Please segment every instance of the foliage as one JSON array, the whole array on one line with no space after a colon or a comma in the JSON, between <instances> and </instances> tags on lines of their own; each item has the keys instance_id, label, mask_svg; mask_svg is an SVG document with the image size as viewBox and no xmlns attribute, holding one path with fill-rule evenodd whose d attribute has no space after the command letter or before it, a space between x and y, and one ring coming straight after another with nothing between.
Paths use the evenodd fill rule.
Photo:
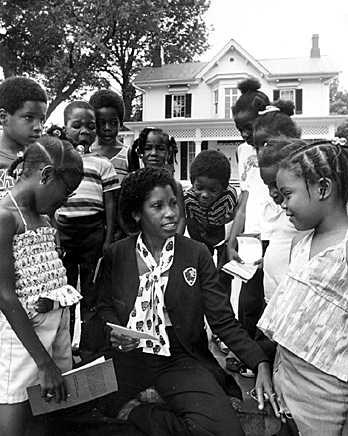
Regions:
<instances>
[{"instance_id":1,"label":"foliage","mask_svg":"<svg viewBox=\"0 0 348 436\"><path fill-rule=\"evenodd\" d=\"M341 115L348 114L348 92L345 90L339 90L339 82L337 78L332 81L330 85L330 114L336 114Z\"/></svg>"},{"instance_id":2,"label":"foliage","mask_svg":"<svg viewBox=\"0 0 348 436\"><path fill-rule=\"evenodd\" d=\"M49 114L62 102L75 96L87 87L94 87L108 86L111 77L119 83L126 106L126 116L129 120L135 92L131 82L135 75L143 66L150 65L156 58L160 45L164 50L164 58L166 62L181 62L190 61L207 48L207 29L202 16L209 6L209 1L203 0L96 0L92 2L87 0L0 0L0 65L4 68L5 77L15 74L24 74L40 79L46 88L51 100Z\"/></svg>"}]
</instances>

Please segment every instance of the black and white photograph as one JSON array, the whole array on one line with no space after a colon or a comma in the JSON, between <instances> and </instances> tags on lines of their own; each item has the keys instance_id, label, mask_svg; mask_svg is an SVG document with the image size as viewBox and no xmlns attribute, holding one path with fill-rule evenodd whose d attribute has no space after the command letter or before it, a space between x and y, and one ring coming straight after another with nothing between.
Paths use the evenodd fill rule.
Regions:
<instances>
[{"instance_id":1,"label":"black and white photograph","mask_svg":"<svg viewBox=\"0 0 348 436\"><path fill-rule=\"evenodd\" d=\"M264 0L0 0L0 436L348 436L348 3L341 0Z\"/></svg>"}]
</instances>

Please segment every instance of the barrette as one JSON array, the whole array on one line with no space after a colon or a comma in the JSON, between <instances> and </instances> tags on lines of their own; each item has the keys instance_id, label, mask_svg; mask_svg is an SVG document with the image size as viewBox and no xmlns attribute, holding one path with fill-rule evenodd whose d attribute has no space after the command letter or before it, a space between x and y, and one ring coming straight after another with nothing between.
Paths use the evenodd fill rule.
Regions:
<instances>
[{"instance_id":1,"label":"barrette","mask_svg":"<svg viewBox=\"0 0 348 436\"><path fill-rule=\"evenodd\" d=\"M346 147L347 145L347 139L342 137L334 137L331 141L332 145L340 146L342 147Z\"/></svg>"},{"instance_id":2,"label":"barrette","mask_svg":"<svg viewBox=\"0 0 348 436\"><path fill-rule=\"evenodd\" d=\"M266 110L260 111L259 110L258 115L263 115L270 112L276 112L281 110L277 107L272 105L267 105L265 109Z\"/></svg>"}]
</instances>

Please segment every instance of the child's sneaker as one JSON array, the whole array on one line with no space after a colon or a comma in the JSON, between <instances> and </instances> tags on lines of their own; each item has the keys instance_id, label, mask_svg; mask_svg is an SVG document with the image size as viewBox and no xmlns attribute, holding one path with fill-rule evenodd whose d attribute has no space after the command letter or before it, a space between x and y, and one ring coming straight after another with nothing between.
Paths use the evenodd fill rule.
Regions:
<instances>
[{"instance_id":1,"label":"child's sneaker","mask_svg":"<svg viewBox=\"0 0 348 436\"><path fill-rule=\"evenodd\" d=\"M241 361L234 357L227 357L225 363L226 361L226 369L233 372L238 372L239 374L241 370L245 368L244 364Z\"/></svg>"},{"instance_id":2,"label":"child's sneaker","mask_svg":"<svg viewBox=\"0 0 348 436\"><path fill-rule=\"evenodd\" d=\"M248 378L255 378L256 375L255 374L252 370L247 368L244 368L239 371L239 372L241 376Z\"/></svg>"},{"instance_id":3,"label":"child's sneaker","mask_svg":"<svg viewBox=\"0 0 348 436\"><path fill-rule=\"evenodd\" d=\"M220 351L224 354L228 354L230 350L229 349L224 342L221 341L218 337L218 336L213 334L212 339L215 343Z\"/></svg>"},{"instance_id":4,"label":"child's sneaker","mask_svg":"<svg viewBox=\"0 0 348 436\"><path fill-rule=\"evenodd\" d=\"M117 416L117 419L124 421L126 421L127 420L130 413L134 408L142 404L141 403L141 402L137 399L135 398L129 401L122 407Z\"/></svg>"}]
</instances>

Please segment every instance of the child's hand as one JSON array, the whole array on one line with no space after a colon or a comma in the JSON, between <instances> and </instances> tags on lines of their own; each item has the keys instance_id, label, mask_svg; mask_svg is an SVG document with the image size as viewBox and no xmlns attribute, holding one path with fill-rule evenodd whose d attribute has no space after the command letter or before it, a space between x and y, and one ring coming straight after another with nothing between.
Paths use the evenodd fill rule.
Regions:
<instances>
[{"instance_id":1,"label":"child's hand","mask_svg":"<svg viewBox=\"0 0 348 436\"><path fill-rule=\"evenodd\" d=\"M259 268L257 269L262 269L263 267L263 258L261 258L254 262L254 266L255 265Z\"/></svg>"},{"instance_id":2,"label":"child's hand","mask_svg":"<svg viewBox=\"0 0 348 436\"><path fill-rule=\"evenodd\" d=\"M38 300L38 301L35 306L36 311L39 313L44 313L48 312L52 310L54 306L54 304L53 300L47 298L41 297Z\"/></svg>"},{"instance_id":3,"label":"child's hand","mask_svg":"<svg viewBox=\"0 0 348 436\"><path fill-rule=\"evenodd\" d=\"M63 259L65 255L65 251L64 249L60 247L56 247L56 249L58 253L59 258Z\"/></svg>"},{"instance_id":4,"label":"child's hand","mask_svg":"<svg viewBox=\"0 0 348 436\"><path fill-rule=\"evenodd\" d=\"M66 389L63 378L60 371L57 367L52 360L40 367L39 368L39 374L41 389L41 395L47 402L53 399L58 403L62 401L66 401L67 395Z\"/></svg>"},{"instance_id":5,"label":"child's hand","mask_svg":"<svg viewBox=\"0 0 348 436\"><path fill-rule=\"evenodd\" d=\"M269 363L267 362L261 362L258 366L258 372L255 387L258 402L258 406L259 410L264 410L265 400L269 401L277 418L280 418L280 413L279 406L277 402L276 394L274 390L270 368Z\"/></svg>"},{"instance_id":6,"label":"child's hand","mask_svg":"<svg viewBox=\"0 0 348 436\"><path fill-rule=\"evenodd\" d=\"M238 254L238 252L233 248L228 246L227 248L228 252L228 259L230 260L234 260L240 263L244 263L244 262L240 257Z\"/></svg>"}]
</instances>

